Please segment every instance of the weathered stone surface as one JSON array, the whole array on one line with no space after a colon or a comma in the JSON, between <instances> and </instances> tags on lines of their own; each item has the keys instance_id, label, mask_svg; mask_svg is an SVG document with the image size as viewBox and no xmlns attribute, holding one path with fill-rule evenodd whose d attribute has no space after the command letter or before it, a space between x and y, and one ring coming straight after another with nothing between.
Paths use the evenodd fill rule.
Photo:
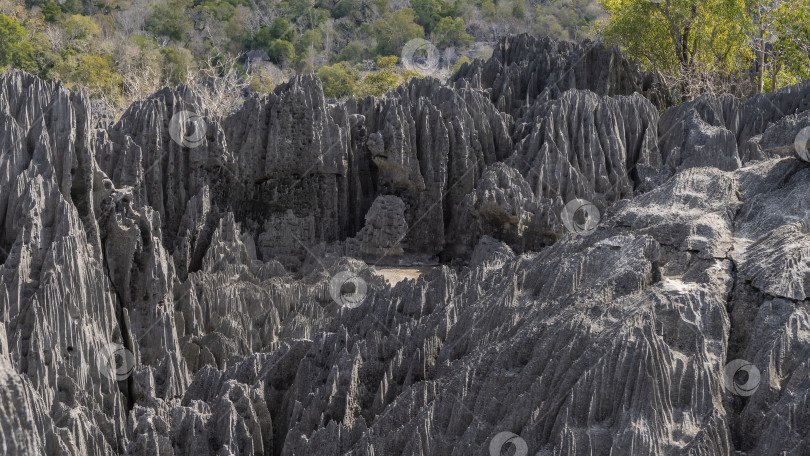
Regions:
<instances>
[{"instance_id":1,"label":"weathered stone surface","mask_svg":"<svg viewBox=\"0 0 810 456\"><path fill-rule=\"evenodd\" d=\"M658 107L663 108L671 105L671 96L657 77L650 73L642 72L635 63L630 61L614 48L607 48L603 43L586 40L581 43L558 41L549 37L538 38L525 34L502 39L495 48L492 58L484 62L476 60L471 64L464 65L450 80L457 87L470 87L487 91L494 105L516 118L522 117L523 113L535 102L556 99L570 89L588 90L602 96L642 94Z\"/></svg>"},{"instance_id":2,"label":"weathered stone surface","mask_svg":"<svg viewBox=\"0 0 810 456\"><path fill-rule=\"evenodd\" d=\"M364 121L356 146L360 156L370 157L371 161L364 165L376 179L363 192L397 195L406 203L406 221L410 228L404 242L412 251L436 254L451 246L460 234L447 229L453 222L456 215L454 210L474 188L487 166L505 159L512 151L511 125L510 118L496 109L481 92L470 90L454 90L428 78L423 80L413 79L382 99L367 98L357 101L356 107L349 106L361 114Z\"/></svg>"},{"instance_id":3,"label":"weathered stone surface","mask_svg":"<svg viewBox=\"0 0 810 456\"><path fill-rule=\"evenodd\" d=\"M347 250L355 255L368 255L378 257L392 255L402 255L404 251L401 244L407 233L408 229L404 214L406 207L399 197L388 195L377 197L365 217L366 223L356 236L347 240Z\"/></svg>"},{"instance_id":4,"label":"weathered stone surface","mask_svg":"<svg viewBox=\"0 0 810 456\"><path fill-rule=\"evenodd\" d=\"M106 454L123 451L127 434L126 417L128 405L144 392L154 398L172 397L184 391L190 379L173 333L169 307L162 306L173 280L173 268L163 247L152 235L160 233L160 220L149 207L133 209L128 191L116 189L97 165L93 155L88 99L20 72L10 72L0 80L0 108L4 133L0 153L0 215L0 249L4 253L0 270L0 314L2 318L2 359L9 384L31 385L28 393L8 397L8 410L27 406L18 413L35 416L36 409L49 410L51 423L39 425L40 453ZM134 354L133 375L118 383L105 367L111 343L122 345ZM154 343L141 344L147 334Z\"/></svg>"},{"instance_id":5,"label":"weathered stone surface","mask_svg":"<svg viewBox=\"0 0 810 456\"><path fill-rule=\"evenodd\" d=\"M571 200L581 198L590 201L601 211L617 200L631 196L637 191L652 188L657 184L657 175L662 163L656 142L656 127L658 115L652 104L638 94L628 97L600 97L590 92L570 90L556 100L536 104L526 119L533 119L533 123L525 123L517 133L522 139L517 143L516 150L506 162L520 171L534 194L540 211L533 232L546 234L533 242L527 236L528 248L536 248L548 242L548 237L565 233L561 216L562 208Z\"/></svg>"},{"instance_id":6,"label":"weathered stone surface","mask_svg":"<svg viewBox=\"0 0 810 456\"><path fill-rule=\"evenodd\" d=\"M797 135L808 124L806 112L810 109L810 83L806 82L767 93L760 94L743 102L730 95L718 97L703 95L694 100L668 110L662 115L658 125L660 150L670 172L678 167L713 166L728 170L732 170L747 162L787 155L796 155L793 145Z\"/></svg>"},{"instance_id":7,"label":"weathered stone surface","mask_svg":"<svg viewBox=\"0 0 810 456\"><path fill-rule=\"evenodd\" d=\"M493 238L487 235L482 236L471 255L470 262L470 266L476 266L480 264L491 262L501 264L513 259L515 254L509 246L504 243Z\"/></svg>"},{"instance_id":8,"label":"weathered stone surface","mask_svg":"<svg viewBox=\"0 0 810 456\"><path fill-rule=\"evenodd\" d=\"M753 136L746 143L748 156L752 158L761 157L796 156L805 161L810 161L810 148L807 143L810 134L810 130L805 130L810 128L810 109L800 114L786 116L767 129L760 135ZM800 134L804 131L805 142L803 151L796 147L802 147Z\"/></svg>"},{"instance_id":9,"label":"weathered stone surface","mask_svg":"<svg viewBox=\"0 0 810 456\"><path fill-rule=\"evenodd\" d=\"M810 446L807 291L810 286L809 169L788 147L807 122L806 83L743 101L705 96L658 115L656 86L612 51L515 36L504 41L490 62L466 66L448 86L431 79L413 80L383 97L327 103L316 78L298 77L220 120L206 119L204 137L197 147L180 146L169 131L172 116L185 109L207 114L187 88L164 89L107 124L85 96L17 71L0 78L0 454L254 455L486 455L497 434L511 431L524 441L529 454L800 454ZM371 263L343 255L381 255L454 260L390 287ZM563 205L577 197L593 202L602 214L599 225L586 237L567 234L561 219ZM751 395L733 394L723 369L734 359L744 359L762 374Z\"/></svg>"},{"instance_id":10,"label":"weathered stone surface","mask_svg":"<svg viewBox=\"0 0 810 456\"><path fill-rule=\"evenodd\" d=\"M519 171L504 163L498 162L487 168L475 190L467 195L463 203L456 210L459 214L455 218L452 232L458 233L457 242L459 253L469 253L462 249L472 249L479 240L491 233L521 251L547 243L553 243L554 237L548 232L543 232L542 228L551 216L544 211L545 207L539 203L531 188ZM546 200L546 206L551 204Z\"/></svg>"}]
</instances>

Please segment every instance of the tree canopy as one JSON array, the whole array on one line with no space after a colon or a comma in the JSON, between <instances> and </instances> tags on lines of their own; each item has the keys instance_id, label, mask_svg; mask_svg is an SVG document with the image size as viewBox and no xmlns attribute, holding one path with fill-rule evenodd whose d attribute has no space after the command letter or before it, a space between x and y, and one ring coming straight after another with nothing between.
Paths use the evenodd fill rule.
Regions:
<instances>
[{"instance_id":1,"label":"tree canopy","mask_svg":"<svg viewBox=\"0 0 810 456\"><path fill-rule=\"evenodd\" d=\"M25 40L26 36L26 30L20 23L0 13L0 55L0 67L5 67L10 66L30 71L30 69L34 64L32 56L33 52L33 47Z\"/></svg>"},{"instance_id":2,"label":"tree canopy","mask_svg":"<svg viewBox=\"0 0 810 456\"><path fill-rule=\"evenodd\" d=\"M603 0L602 4L610 15L603 25L602 32L607 40L621 45L630 56L637 59L650 68L666 72L674 72L693 67L709 68L727 72L739 71L751 58L746 31L750 28L750 18L746 17L744 0L662 0L658 2L647 0Z\"/></svg>"},{"instance_id":3,"label":"tree canopy","mask_svg":"<svg viewBox=\"0 0 810 456\"><path fill-rule=\"evenodd\" d=\"M810 78L810 16L806 0L324 0L128 0L124 2L80 0L0 0L0 66L27 70L49 80L60 79L73 88L82 88L121 105L137 100L165 85L210 81L199 74L229 75L231 83L265 93L297 72L321 74L325 88L333 97L379 95L412 77L399 59L408 40L425 38L439 49L440 59L434 75L445 76L473 58L487 58L486 45L505 35L526 32L571 40L591 36L617 45L648 69L659 72L671 86L680 88L683 99L708 91L747 95L756 91L771 90ZM261 50L250 59L266 54L269 61L246 65L245 54ZM224 61L234 64L225 74L215 63Z\"/></svg>"},{"instance_id":4,"label":"tree canopy","mask_svg":"<svg viewBox=\"0 0 810 456\"><path fill-rule=\"evenodd\" d=\"M771 77L771 90L781 85L779 81L794 81L807 75L807 58L810 39L807 2L800 0L601 0L609 16L599 24L599 30L608 42L619 45L629 56L638 60L647 68L658 72L681 86L687 96L690 92L706 90L716 81L744 79L744 73L755 67L757 71L757 91L763 91L765 79Z\"/></svg>"}]
</instances>

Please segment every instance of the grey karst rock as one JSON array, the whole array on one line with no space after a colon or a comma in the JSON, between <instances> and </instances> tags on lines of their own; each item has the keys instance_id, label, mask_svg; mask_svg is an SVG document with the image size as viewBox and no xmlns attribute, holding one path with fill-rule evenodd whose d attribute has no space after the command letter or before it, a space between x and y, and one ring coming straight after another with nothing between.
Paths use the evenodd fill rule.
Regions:
<instances>
[{"instance_id":1,"label":"grey karst rock","mask_svg":"<svg viewBox=\"0 0 810 456\"><path fill-rule=\"evenodd\" d=\"M109 104L102 100L91 99L90 103L91 107L91 127L98 129L105 129L115 122L116 112L114 107L110 106Z\"/></svg>"},{"instance_id":2,"label":"grey karst rock","mask_svg":"<svg viewBox=\"0 0 810 456\"><path fill-rule=\"evenodd\" d=\"M669 144L677 145L683 140L682 136L678 136L679 130L676 130L672 136L667 132L677 124L693 114L697 114L699 118L709 125L724 128L735 133L739 131L741 119L740 114L743 102L731 95L723 95L716 97L708 94L704 94L692 100L666 110L661 116L659 123L660 142L662 146Z\"/></svg>"},{"instance_id":3,"label":"grey karst rock","mask_svg":"<svg viewBox=\"0 0 810 456\"><path fill-rule=\"evenodd\" d=\"M679 124L668 124L661 120L666 129L664 140L669 148L663 151L666 167L672 171L692 167L710 166L729 171L737 169L742 165L738 152L735 134L724 127L710 125L700 118L696 111L689 111L688 117L680 120Z\"/></svg>"},{"instance_id":4,"label":"grey karst rock","mask_svg":"<svg viewBox=\"0 0 810 456\"><path fill-rule=\"evenodd\" d=\"M615 201L633 195L635 191L652 188L662 163L656 142L657 112L649 101L638 95L627 97L600 97L590 92L571 90L558 99L536 105L526 118L534 119L534 123L525 123L518 133L522 138L506 162L520 171L532 190L539 206L534 232L546 234L538 240L542 242L565 233L561 216L563 208L569 201L579 198L589 201L601 211Z\"/></svg>"},{"instance_id":5,"label":"grey karst rock","mask_svg":"<svg viewBox=\"0 0 810 456\"><path fill-rule=\"evenodd\" d=\"M470 256L470 265L474 267L478 265L491 262L497 264L501 264L513 259L515 254L509 246L502 242L487 235L483 235Z\"/></svg>"},{"instance_id":6,"label":"grey karst rock","mask_svg":"<svg viewBox=\"0 0 810 456\"><path fill-rule=\"evenodd\" d=\"M210 239L210 232L213 227L209 220L214 220L216 215L212 210L211 200L209 186L204 186L199 193L190 198L187 203L185 212L181 220L178 233L178 243L173 253L173 257L178 277L184 281L189 271L199 269L201 258L206 254L208 242L196 242L200 239Z\"/></svg>"},{"instance_id":7,"label":"grey karst rock","mask_svg":"<svg viewBox=\"0 0 810 456\"><path fill-rule=\"evenodd\" d=\"M810 291L810 239L807 235L808 231L807 222L799 224L785 225L767 234L750 245L746 251L743 261L739 261L740 272L747 280L751 281L751 285L772 296L788 298L797 301L806 300Z\"/></svg>"},{"instance_id":8,"label":"grey karst rock","mask_svg":"<svg viewBox=\"0 0 810 456\"><path fill-rule=\"evenodd\" d=\"M487 165L505 159L511 151L510 118L496 109L481 92L470 90L453 90L430 78L410 80L379 100L371 97L348 103L351 109L362 114L364 121L360 127L359 137L369 138L357 146L359 156L371 156L371 162L361 166L372 176L376 175L376 182L363 183L363 187L399 197L406 203L406 221L410 228L404 242L412 251L433 254L441 253L459 234L445 231L451 226L455 208L475 186Z\"/></svg>"},{"instance_id":9,"label":"grey karst rock","mask_svg":"<svg viewBox=\"0 0 810 456\"><path fill-rule=\"evenodd\" d=\"M1 422L0 431L2 445L0 449L5 454L34 454L45 451L55 454L67 451L69 447L61 442L56 428L41 397L35 391L27 377L19 375L7 361L5 357L0 360L0 387L4 393L0 397Z\"/></svg>"},{"instance_id":10,"label":"grey karst rock","mask_svg":"<svg viewBox=\"0 0 810 456\"><path fill-rule=\"evenodd\" d=\"M537 232L537 226L541 225L538 219L542 216L541 207L523 176L515 169L499 161L487 168L475 190L467 195L462 205L457 208L458 215L454 217L454 226L452 232L458 233L457 244L457 252L470 254L464 248L471 250L478 242L479 238L492 234L505 241L520 251L537 248L545 243L550 244L556 239L552 236L549 240L549 233Z\"/></svg>"},{"instance_id":11,"label":"grey karst rock","mask_svg":"<svg viewBox=\"0 0 810 456\"><path fill-rule=\"evenodd\" d=\"M750 138L766 131L770 126L786 116L799 114L810 110L810 80L805 82L785 87L772 92L755 95L743 103L740 129L737 135L739 144L743 144Z\"/></svg>"},{"instance_id":12,"label":"grey karst rock","mask_svg":"<svg viewBox=\"0 0 810 456\"><path fill-rule=\"evenodd\" d=\"M624 57L617 49L606 47L603 43L588 40L578 43L557 40L550 37L538 38L525 34L505 38L498 43L491 58L486 61L475 60L472 64L465 65L449 79L457 87L470 87L487 91L493 103L499 109L517 118L537 99L544 101L557 98L570 89L588 90L603 96L630 95L636 92L641 93L660 108L670 105L672 97L658 78L651 73L642 72L637 65Z\"/></svg>"},{"instance_id":13,"label":"grey karst rock","mask_svg":"<svg viewBox=\"0 0 810 456\"><path fill-rule=\"evenodd\" d=\"M660 150L670 169L681 165L716 166L726 169L734 169L741 163L786 155L800 130L797 126L806 123L804 113L810 110L810 103L806 101L810 95L810 84L802 83L772 92L757 95L743 102L730 95L718 97L704 95L666 111L661 117L658 128ZM701 152L708 149L709 153Z\"/></svg>"},{"instance_id":14,"label":"grey karst rock","mask_svg":"<svg viewBox=\"0 0 810 456\"><path fill-rule=\"evenodd\" d=\"M805 161L810 161L810 148L807 143L810 139L810 109L800 114L786 116L759 135L750 138L746 143L749 157L757 157L796 156ZM801 144L803 138L805 142Z\"/></svg>"},{"instance_id":15,"label":"grey karst rock","mask_svg":"<svg viewBox=\"0 0 810 456\"><path fill-rule=\"evenodd\" d=\"M387 195L377 197L366 215L366 224L357 234L354 238L347 239L347 250L358 255L383 256L400 255L404 253L401 243L408 231L408 227L405 217L405 205L399 197Z\"/></svg>"},{"instance_id":16,"label":"grey karst rock","mask_svg":"<svg viewBox=\"0 0 810 456\"><path fill-rule=\"evenodd\" d=\"M733 170L738 168L752 156L741 159L738 149L737 137L742 119L743 103L731 95L716 97L705 94L695 99L668 110L661 116L658 127L659 135L659 148L666 165L666 174L670 175L676 170L692 167L711 166L726 170Z\"/></svg>"},{"instance_id":17,"label":"grey karst rock","mask_svg":"<svg viewBox=\"0 0 810 456\"><path fill-rule=\"evenodd\" d=\"M3 264L0 273L5 333L3 356L28 377L38 392L34 398L49 406L59 439L47 445L75 454L105 454L122 451L126 437L126 406L144 391L155 398L178 394L188 382L184 361L177 350L167 309L158 305L172 280L173 269L162 246L150 237L154 233L159 239L161 221L149 207L133 209L131 205L132 191L116 189L93 160L89 107L84 95L73 95L59 85L45 84L33 77L14 71L3 78L1 86L4 138L0 168L5 169L2 196L3 229L2 236ZM111 344L124 344L138 363L120 384L104 365L109 359ZM155 342L140 344L145 334ZM8 179L16 180L20 186L9 185ZM27 92L29 99L19 98Z\"/></svg>"},{"instance_id":18,"label":"grey karst rock","mask_svg":"<svg viewBox=\"0 0 810 456\"><path fill-rule=\"evenodd\" d=\"M655 83L612 50L522 37L504 38L490 62L466 65L447 86L431 78L410 81L380 98L327 102L316 77L298 77L217 120L187 88L167 88L128 108L114 124L103 121L86 95L14 70L0 76L0 451L10 455L333 455L482 456L506 434L530 454L803 454L810 445L810 318L806 307L809 276L810 169L788 147L807 123L807 83L744 100L704 96L657 115L667 102ZM351 257L363 251L403 259L442 259L442 265L398 264L411 278L389 286L376 264ZM589 233L568 233L561 209L572 199L588 200L600 211L599 223ZM177 139L175 115L187 109L203 116L198 144Z\"/></svg>"}]
</instances>

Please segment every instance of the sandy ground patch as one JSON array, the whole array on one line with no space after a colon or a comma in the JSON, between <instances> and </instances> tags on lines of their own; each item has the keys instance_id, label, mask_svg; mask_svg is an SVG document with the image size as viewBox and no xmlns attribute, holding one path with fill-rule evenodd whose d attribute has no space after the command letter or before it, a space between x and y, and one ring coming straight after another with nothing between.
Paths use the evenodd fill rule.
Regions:
<instances>
[{"instance_id":1,"label":"sandy ground patch","mask_svg":"<svg viewBox=\"0 0 810 456\"><path fill-rule=\"evenodd\" d=\"M393 286L397 284L397 283L406 279L415 279L424 273L428 272L432 267L428 266L408 267L393 267L379 266L375 268L375 273L383 277L389 285Z\"/></svg>"}]
</instances>

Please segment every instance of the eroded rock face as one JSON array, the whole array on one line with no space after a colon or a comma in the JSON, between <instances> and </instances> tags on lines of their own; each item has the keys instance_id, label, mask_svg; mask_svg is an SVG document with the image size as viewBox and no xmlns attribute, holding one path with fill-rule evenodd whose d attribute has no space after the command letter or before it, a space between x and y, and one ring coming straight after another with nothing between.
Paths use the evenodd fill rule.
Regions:
<instances>
[{"instance_id":1,"label":"eroded rock face","mask_svg":"<svg viewBox=\"0 0 810 456\"><path fill-rule=\"evenodd\" d=\"M392 255L401 255L405 252L400 242L406 237L408 229L407 223L404 216L406 207L402 200L398 197L390 195L377 197L365 217L366 223L356 236L347 240L347 249L353 256L366 255L378 257Z\"/></svg>"},{"instance_id":2,"label":"eroded rock face","mask_svg":"<svg viewBox=\"0 0 810 456\"><path fill-rule=\"evenodd\" d=\"M433 79L413 80L383 97L328 103L316 77L299 77L221 119L206 118L197 143L181 145L171 127L181 110L209 115L187 88L165 89L128 109L115 124L84 96L17 71L0 78L0 454L261 455L486 455L502 431L515 434L529 454L799 454L810 445L808 370L810 259L810 168L796 157L795 138L807 125L806 83L743 101L705 96L658 114L668 101L654 82L613 51L521 36L505 39L489 62L465 66L447 86ZM580 199L597 208L599 223L578 236L567 232L564 207ZM391 287L376 271L377 263L395 258L426 271ZM725 367L738 358L757 369L759 381L741 393ZM427 271L425 263L454 259Z\"/></svg>"},{"instance_id":3,"label":"eroded rock face","mask_svg":"<svg viewBox=\"0 0 810 456\"><path fill-rule=\"evenodd\" d=\"M796 156L794 144L797 136L808 125L806 112L810 109L810 83L805 82L769 93L760 94L743 102L730 95L718 97L703 95L694 100L668 110L662 115L658 125L660 150L669 172L680 168L698 166L715 166L728 170L733 170L748 162L783 156ZM719 154L704 152L720 150Z\"/></svg>"},{"instance_id":4,"label":"eroded rock face","mask_svg":"<svg viewBox=\"0 0 810 456\"><path fill-rule=\"evenodd\" d=\"M545 101L558 98L570 89L588 90L602 96L629 95L639 92L660 108L668 107L672 101L662 83L653 74L640 71L637 65L626 58L615 48L606 48L603 43L586 40L581 43L559 41L548 37L538 38L525 34L504 38L494 50L492 58L484 62L476 60L471 64L464 65L451 79L456 87L471 87L484 90L488 93L493 104L517 119L537 101Z\"/></svg>"}]
</instances>

